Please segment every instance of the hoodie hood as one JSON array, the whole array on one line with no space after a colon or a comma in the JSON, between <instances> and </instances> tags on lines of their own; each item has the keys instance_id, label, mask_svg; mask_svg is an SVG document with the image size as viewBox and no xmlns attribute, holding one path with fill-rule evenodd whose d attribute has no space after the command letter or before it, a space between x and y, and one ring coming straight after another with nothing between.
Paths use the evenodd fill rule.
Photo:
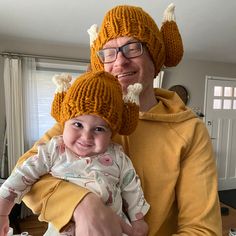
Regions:
<instances>
[{"instance_id":1,"label":"hoodie hood","mask_svg":"<svg viewBox=\"0 0 236 236\"><path fill-rule=\"evenodd\" d=\"M156 97L158 101L157 105L156 105L146 112L140 112L140 114L139 118L142 120L149 120L167 122L171 122L176 123L180 122L197 117L193 111L185 105L179 96L175 92L164 89L157 88L155 91Z\"/></svg>"}]
</instances>

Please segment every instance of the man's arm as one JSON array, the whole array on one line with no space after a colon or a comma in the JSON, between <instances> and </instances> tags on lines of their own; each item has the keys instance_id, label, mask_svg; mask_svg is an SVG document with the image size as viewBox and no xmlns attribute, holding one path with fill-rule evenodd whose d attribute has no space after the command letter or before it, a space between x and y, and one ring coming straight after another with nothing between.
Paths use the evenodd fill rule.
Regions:
<instances>
[{"instance_id":1,"label":"man's arm","mask_svg":"<svg viewBox=\"0 0 236 236\"><path fill-rule=\"evenodd\" d=\"M73 218L73 214L76 207L79 203L89 192L88 190L72 183L56 178L50 175L45 175L37 182L33 185L30 191L23 199L24 202L35 214L39 214L39 220L43 221L50 222L59 230L60 230Z\"/></svg>"},{"instance_id":2,"label":"man's arm","mask_svg":"<svg viewBox=\"0 0 236 236\"><path fill-rule=\"evenodd\" d=\"M207 235L218 236L222 235L221 220L220 209L218 197L217 180L217 171L211 143L206 129L204 123L198 123L195 128L192 134L189 134L191 141L186 145L189 147L183 157L180 164L181 166L180 174L177 182L176 193L178 204L179 213L178 218L178 233L174 235Z\"/></svg>"}]
</instances>

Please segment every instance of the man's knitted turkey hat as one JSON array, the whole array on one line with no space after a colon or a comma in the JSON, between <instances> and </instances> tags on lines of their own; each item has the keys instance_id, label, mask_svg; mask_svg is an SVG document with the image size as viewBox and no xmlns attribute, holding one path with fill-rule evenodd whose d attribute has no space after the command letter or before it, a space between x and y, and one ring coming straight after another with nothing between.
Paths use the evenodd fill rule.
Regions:
<instances>
[{"instance_id":1,"label":"man's knitted turkey hat","mask_svg":"<svg viewBox=\"0 0 236 236\"><path fill-rule=\"evenodd\" d=\"M157 75L163 66L170 67L176 66L182 58L183 54L183 46L181 36L179 32L178 27L175 21L174 10L175 6L171 3L164 12L164 16L163 23L160 30L151 16L140 7L125 5L117 6L107 12L102 23L100 30L98 32L98 27L94 24L88 31L90 36L91 54L91 70L104 70L104 66L97 56L97 52L102 49L105 44L112 39L125 36L132 37L144 43L146 46L154 63L155 69L155 75Z\"/></svg>"}]
</instances>

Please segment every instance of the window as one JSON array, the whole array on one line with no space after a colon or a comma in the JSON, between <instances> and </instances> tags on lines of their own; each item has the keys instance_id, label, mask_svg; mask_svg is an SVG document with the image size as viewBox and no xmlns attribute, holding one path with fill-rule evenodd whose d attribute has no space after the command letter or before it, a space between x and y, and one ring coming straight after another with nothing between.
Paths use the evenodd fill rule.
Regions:
<instances>
[{"instance_id":1,"label":"window","mask_svg":"<svg viewBox=\"0 0 236 236\"><path fill-rule=\"evenodd\" d=\"M36 73L35 77L36 81L36 93L34 96L36 97L35 102L32 106L33 111L37 111L37 118L32 116L31 122L34 122L36 131L33 142L37 140L49 129L55 124L54 118L50 115L51 105L54 96L54 92L56 88L54 82L53 84L52 79L55 74L67 73L72 74L73 80L86 71L88 63L73 63L63 62L57 63L40 61L36 63Z\"/></svg>"},{"instance_id":2,"label":"window","mask_svg":"<svg viewBox=\"0 0 236 236\"><path fill-rule=\"evenodd\" d=\"M235 101L236 93L236 87L228 86L214 86L213 96L214 94L213 103L213 110L222 110L226 111L227 110L231 111L232 110L236 110L236 99Z\"/></svg>"},{"instance_id":3,"label":"window","mask_svg":"<svg viewBox=\"0 0 236 236\"><path fill-rule=\"evenodd\" d=\"M157 75L155 79L154 77L153 83L153 87L156 88L162 88L163 77L164 75L164 71L160 71L158 75Z\"/></svg>"}]
</instances>

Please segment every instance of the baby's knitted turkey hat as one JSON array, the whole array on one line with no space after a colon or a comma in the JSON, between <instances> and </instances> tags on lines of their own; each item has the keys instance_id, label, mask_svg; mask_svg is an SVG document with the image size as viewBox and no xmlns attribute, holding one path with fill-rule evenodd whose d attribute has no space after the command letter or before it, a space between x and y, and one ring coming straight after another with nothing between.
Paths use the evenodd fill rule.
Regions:
<instances>
[{"instance_id":1,"label":"baby's knitted turkey hat","mask_svg":"<svg viewBox=\"0 0 236 236\"><path fill-rule=\"evenodd\" d=\"M178 27L175 21L174 10L174 4L170 4L164 12L164 16L163 23L160 30L155 22L149 14L139 7L125 5L117 6L107 12L104 18L103 22L99 31L97 26L93 25L88 31L90 36L91 56L91 66L92 70L104 70L104 67L97 55L97 52L102 49L105 44L112 39L125 36L133 37L146 44L146 46L154 63L155 69L155 75L157 75L163 66L172 67L177 65L183 57L183 46L181 36L179 32Z\"/></svg>"},{"instance_id":2,"label":"baby's knitted turkey hat","mask_svg":"<svg viewBox=\"0 0 236 236\"><path fill-rule=\"evenodd\" d=\"M106 121L111 129L114 136L117 133L125 135L131 134L135 129L137 125L139 116L139 95L142 89L142 85L138 83L129 86L127 95L123 98L121 86L116 78L109 73L102 71L95 72L91 71L83 74L75 80L75 81L70 87L71 76L65 74L53 76L53 80L57 87L52 105L51 114L56 120L58 122L64 125L65 121L81 115L95 115L100 117Z\"/></svg>"}]
</instances>

